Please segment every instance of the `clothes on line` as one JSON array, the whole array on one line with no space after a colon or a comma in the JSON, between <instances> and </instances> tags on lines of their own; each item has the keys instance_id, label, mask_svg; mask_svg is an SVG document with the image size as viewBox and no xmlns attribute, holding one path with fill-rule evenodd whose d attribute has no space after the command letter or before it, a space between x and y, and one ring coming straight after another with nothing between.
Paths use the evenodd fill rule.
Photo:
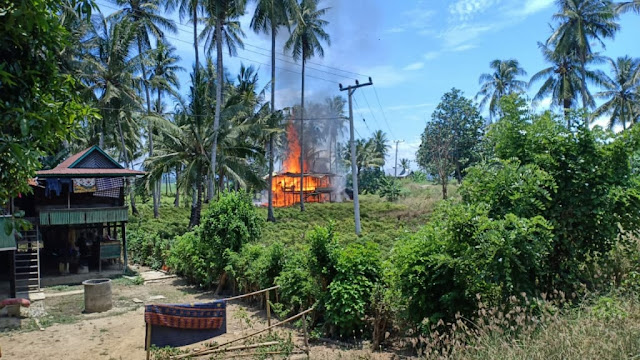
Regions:
<instances>
[{"instance_id":1,"label":"clothes on line","mask_svg":"<svg viewBox=\"0 0 640 360\"><path fill-rule=\"evenodd\" d=\"M74 178L73 181L73 192L78 193L84 193L93 192L97 191L95 178Z\"/></svg>"},{"instance_id":2,"label":"clothes on line","mask_svg":"<svg viewBox=\"0 0 640 360\"><path fill-rule=\"evenodd\" d=\"M123 179L121 178L99 178L97 179L96 180L96 185L97 191L107 190L117 188L123 187Z\"/></svg>"}]
</instances>

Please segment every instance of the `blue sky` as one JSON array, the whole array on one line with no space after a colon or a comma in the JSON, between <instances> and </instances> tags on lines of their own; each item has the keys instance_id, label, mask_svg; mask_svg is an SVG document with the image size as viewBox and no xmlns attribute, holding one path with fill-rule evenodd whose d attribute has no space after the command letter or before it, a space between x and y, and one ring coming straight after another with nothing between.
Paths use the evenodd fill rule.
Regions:
<instances>
[{"instance_id":1,"label":"blue sky","mask_svg":"<svg viewBox=\"0 0 640 360\"><path fill-rule=\"evenodd\" d=\"M489 62L495 59L517 58L528 74L524 80L546 66L536 42L546 40L550 33L550 25L556 8L554 0L430 0L420 1L398 0L323 0L321 6L330 8L326 17L329 22L326 31L331 35L331 46L325 45L325 58L312 58L308 64L305 96L310 100L321 100L328 96L347 95L338 89L338 83L353 84L356 79L364 83L370 75L375 86L360 88L354 95L354 121L358 137L367 137L374 131L380 129L387 133L390 140L404 140L399 146L398 157L413 160L420 141L420 135L443 94L454 87L461 89L467 97L473 98L479 89L478 80L481 73L490 71ZM241 21L246 34L244 50L239 49L237 57L231 58L225 52L225 67L232 74L237 74L241 63L258 67L261 83L266 85L270 76L270 39L268 35L254 33L248 28L254 4L250 3ZM276 106L281 107L299 103L300 91L300 67L282 49L288 35L284 29L278 38ZM620 19L621 29L614 40L606 40L606 49L597 48L605 55L613 58L626 55L639 57L640 16L628 13ZM185 68L191 69L194 62L191 25L172 14L181 30L175 35L169 35L169 41L175 46ZM111 13L114 6L104 0L97 0L104 13ZM189 87L188 72L181 74L182 93ZM391 150L386 167L392 168L395 152ZM542 102L537 108L548 108L548 102Z\"/></svg>"}]
</instances>

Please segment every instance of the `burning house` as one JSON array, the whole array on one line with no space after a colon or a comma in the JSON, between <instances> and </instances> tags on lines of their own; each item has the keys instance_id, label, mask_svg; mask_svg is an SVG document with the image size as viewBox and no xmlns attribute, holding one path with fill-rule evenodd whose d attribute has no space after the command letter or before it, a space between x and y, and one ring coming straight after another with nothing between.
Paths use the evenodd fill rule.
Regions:
<instances>
[{"instance_id":1,"label":"burning house","mask_svg":"<svg viewBox=\"0 0 640 360\"><path fill-rule=\"evenodd\" d=\"M288 150L282 162L282 170L273 175L272 189L273 193L273 206L278 207L285 207L300 203L301 181L302 179L302 193L304 202L334 202L343 200L344 184L344 177L327 171L328 169L315 165L331 162L330 155L324 159L320 159L316 156L323 152L314 152L316 155L312 160L303 155L302 168L300 162L302 151L299 141L298 132L291 121L287 129Z\"/></svg>"}]
</instances>

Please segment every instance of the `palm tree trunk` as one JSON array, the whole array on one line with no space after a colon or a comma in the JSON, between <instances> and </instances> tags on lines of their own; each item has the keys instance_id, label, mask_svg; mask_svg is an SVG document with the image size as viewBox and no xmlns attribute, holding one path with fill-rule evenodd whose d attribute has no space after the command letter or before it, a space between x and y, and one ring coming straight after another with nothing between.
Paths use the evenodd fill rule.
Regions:
<instances>
[{"instance_id":1,"label":"palm tree trunk","mask_svg":"<svg viewBox=\"0 0 640 360\"><path fill-rule=\"evenodd\" d=\"M176 191L175 196L174 203L174 207L179 207L180 205L180 190L178 185L178 181L180 170L180 166L176 167L175 190Z\"/></svg>"},{"instance_id":2,"label":"palm tree trunk","mask_svg":"<svg viewBox=\"0 0 640 360\"><path fill-rule=\"evenodd\" d=\"M567 129L570 130L571 123L571 119L570 118L569 113L571 106L571 99L567 98L566 97L563 101L563 110L564 117L567 123Z\"/></svg>"},{"instance_id":3,"label":"palm tree trunk","mask_svg":"<svg viewBox=\"0 0 640 360\"><path fill-rule=\"evenodd\" d=\"M217 18L215 31L216 33L216 50L217 54L216 67L216 103L213 128L213 141L211 153L211 170L210 168L211 180L209 183L209 200L212 200L215 189L215 180L216 158L217 152L218 134L221 112L223 80L223 65L222 42L222 19Z\"/></svg>"},{"instance_id":4,"label":"palm tree trunk","mask_svg":"<svg viewBox=\"0 0 640 360\"><path fill-rule=\"evenodd\" d=\"M582 92L583 108L587 110L588 104L587 95L586 74L586 54L583 53L581 57L581 79L582 85L581 83Z\"/></svg>"},{"instance_id":5,"label":"palm tree trunk","mask_svg":"<svg viewBox=\"0 0 640 360\"><path fill-rule=\"evenodd\" d=\"M192 228L195 226L199 225L202 205L202 191L203 193L202 179L198 179L196 184L193 190L192 199L192 203L190 219L189 227Z\"/></svg>"},{"instance_id":6,"label":"palm tree trunk","mask_svg":"<svg viewBox=\"0 0 640 360\"><path fill-rule=\"evenodd\" d=\"M300 210L304 212L304 183L303 185L304 177L304 114L304 94L305 72L305 52L303 46L302 57L302 66L301 89L301 103L300 126L300 189Z\"/></svg>"},{"instance_id":7,"label":"palm tree trunk","mask_svg":"<svg viewBox=\"0 0 640 360\"><path fill-rule=\"evenodd\" d=\"M274 147L273 134L269 134L269 168L267 189L268 191L268 206L267 221L274 222L276 221L274 214L273 203L273 192L272 188L273 180L274 163L273 162L274 152L273 145ZM275 61L276 29L275 22L272 21L271 38L271 110L271 114L275 114Z\"/></svg>"},{"instance_id":8,"label":"palm tree trunk","mask_svg":"<svg viewBox=\"0 0 640 360\"><path fill-rule=\"evenodd\" d=\"M142 62L141 65L142 77L145 91L147 107L147 115L151 114L151 107L150 92L149 87L147 83L147 79L146 68ZM153 208L154 218L158 218L159 214L159 195L156 184L157 181L151 180L153 182L151 183L153 202ZM153 150L154 148L152 135L153 131L153 126L151 121L147 118L148 124L148 135L149 153L149 157L153 157ZM142 52L142 41L138 36L137 42L139 55L141 56Z\"/></svg>"},{"instance_id":9,"label":"palm tree trunk","mask_svg":"<svg viewBox=\"0 0 640 360\"><path fill-rule=\"evenodd\" d=\"M100 125L98 131L99 129L99 147L102 149L104 149L104 131L105 129L104 122L105 124L104 117L99 122Z\"/></svg>"},{"instance_id":10,"label":"palm tree trunk","mask_svg":"<svg viewBox=\"0 0 640 360\"><path fill-rule=\"evenodd\" d=\"M199 61L198 37L197 25L198 21L197 8L197 1L194 2L196 3L193 7L193 15L192 13L193 21L193 28L194 32L193 35L194 39L195 59L195 65L196 79L199 79L198 75L200 62ZM196 97L197 95L197 91L196 93Z\"/></svg>"},{"instance_id":11,"label":"palm tree trunk","mask_svg":"<svg viewBox=\"0 0 640 360\"><path fill-rule=\"evenodd\" d=\"M122 154L124 158L126 167L131 168L125 144L124 139L121 122L119 116L117 121L119 134L121 145ZM135 196L133 190L133 186L129 186L129 194L132 214L138 215L137 208L135 202Z\"/></svg>"}]
</instances>

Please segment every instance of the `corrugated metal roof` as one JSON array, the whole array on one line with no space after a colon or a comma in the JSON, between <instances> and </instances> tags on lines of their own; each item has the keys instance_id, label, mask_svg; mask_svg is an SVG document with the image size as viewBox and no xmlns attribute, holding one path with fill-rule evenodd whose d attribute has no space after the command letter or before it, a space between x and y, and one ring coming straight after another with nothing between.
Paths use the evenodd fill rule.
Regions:
<instances>
[{"instance_id":1,"label":"corrugated metal roof","mask_svg":"<svg viewBox=\"0 0 640 360\"><path fill-rule=\"evenodd\" d=\"M100 148L96 146L93 146L71 156L57 166L53 169L37 171L38 177L131 177L145 174L146 172L134 170L124 168L114 160ZM86 167L82 165L82 160L93 154L100 157L104 157L104 161L92 161L93 166L98 167Z\"/></svg>"}]
</instances>

